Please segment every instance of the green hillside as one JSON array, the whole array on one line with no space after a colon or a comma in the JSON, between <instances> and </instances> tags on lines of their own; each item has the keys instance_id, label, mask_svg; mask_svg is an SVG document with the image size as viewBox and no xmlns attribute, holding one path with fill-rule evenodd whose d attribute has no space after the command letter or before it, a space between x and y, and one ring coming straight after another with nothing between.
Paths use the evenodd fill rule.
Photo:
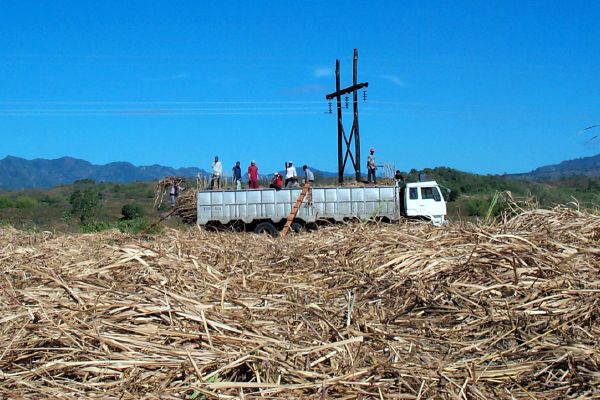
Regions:
<instances>
[{"instance_id":1,"label":"green hillside","mask_svg":"<svg viewBox=\"0 0 600 400\"><path fill-rule=\"evenodd\" d=\"M64 185L49 189L27 189L15 191L0 191L0 224L8 224L20 229L53 230L70 232L90 230L95 223L104 223L108 228L110 223L120 222L123 217L122 212L123 206L132 205L140 208L143 219L152 219L158 213L153 208L155 189L155 182L137 182L125 184L97 183L92 180L81 180L71 185ZM82 222L80 210L74 209L72 202L75 193L89 194L98 201L84 216ZM142 224L141 218L138 222Z\"/></svg>"},{"instance_id":2,"label":"green hillside","mask_svg":"<svg viewBox=\"0 0 600 400\"><path fill-rule=\"evenodd\" d=\"M598 208L600 204L600 178L579 176L544 182L537 182L496 175L480 175L467 173L444 167L423 170L429 177L436 180L439 184L451 189L450 193L447 197L450 217L470 217L484 216L496 192L509 192L514 199L520 201L534 203L543 208L549 208L558 204L565 204L573 202L583 208ZM409 180L417 180L417 171L412 170L409 176Z\"/></svg>"},{"instance_id":3,"label":"green hillside","mask_svg":"<svg viewBox=\"0 0 600 400\"><path fill-rule=\"evenodd\" d=\"M154 208L155 182L137 182L124 184L98 183L92 180L81 180L71 185L64 185L49 189L29 189L14 191L0 191L0 224L10 225L20 229L37 230L53 230L69 232L91 231L112 228L128 231L138 231L169 209L165 203L158 210ZM507 195L500 196L493 209L489 208L497 192L509 193L514 200L533 203L546 208L559 204L573 203L583 208L600 208L600 178L588 177L576 177L548 182L534 182L499 176L470 174L446 167L421 170L430 179L435 179L443 188L444 195L448 201L449 220L457 220L484 217L488 211L497 216L505 206L502 201ZM321 177L316 185L334 185L336 179ZM417 181L419 171L413 170L406 174L408 181ZM172 226L181 224L175 220L168 220L164 224ZM196 184L187 184L191 188Z\"/></svg>"}]
</instances>

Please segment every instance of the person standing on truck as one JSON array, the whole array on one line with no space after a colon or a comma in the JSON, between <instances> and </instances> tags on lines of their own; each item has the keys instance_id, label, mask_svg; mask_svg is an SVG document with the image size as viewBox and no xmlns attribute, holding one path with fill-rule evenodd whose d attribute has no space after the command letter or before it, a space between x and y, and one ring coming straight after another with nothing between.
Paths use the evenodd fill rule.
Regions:
<instances>
[{"instance_id":1,"label":"person standing on truck","mask_svg":"<svg viewBox=\"0 0 600 400\"><path fill-rule=\"evenodd\" d=\"M314 176L313 172L309 169L307 165L305 165L302 167L305 175L305 179L304 181L305 183L309 183L312 187L312 185L314 181Z\"/></svg>"},{"instance_id":2,"label":"person standing on truck","mask_svg":"<svg viewBox=\"0 0 600 400\"><path fill-rule=\"evenodd\" d=\"M376 172L377 166L375 162L375 158L374 154L375 150L372 146L370 149L370 153L367 159L368 181L368 183L371 183L371 178L373 182L375 185L376 183Z\"/></svg>"},{"instance_id":3,"label":"person standing on truck","mask_svg":"<svg viewBox=\"0 0 600 400\"><path fill-rule=\"evenodd\" d=\"M236 189L239 190L241 189L241 172L240 161L237 161L235 165L232 169L232 175L235 185Z\"/></svg>"},{"instance_id":4,"label":"person standing on truck","mask_svg":"<svg viewBox=\"0 0 600 400\"><path fill-rule=\"evenodd\" d=\"M215 156L212 166L212 178L210 188L212 191L216 186L216 190L219 190L221 187L222 163L219 160L219 156Z\"/></svg>"},{"instance_id":5,"label":"person standing on truck","mask_svg":"<svg viewBox=\"0 0 600 400\"><path fill-rule=\"evenodd\" d=\"M247 172L248 174L249 184L249 188L252 189L258 189L258 168L256 165L256 161L252 160Z\"/></svg>"},{"instance_id":6,"label":"person standing on truck","mask_svg":"<svg viewBox=\"0 0 600 400\"><path fill-rule=\"evenodd\" d=\"M275 172L270 185L271 186L268 187L273 188L278 191L279 190L281 190L283 186L283 177L279 172Z\"/></svg>"},{"instance_id":7,"label":"person standing on truck","mask_svg":"<svg viewBox=\"0 0 600 400\"><path fill-rule=\"evenodd\" d=\"M286 175L285 186L286 188L293 187L294 185L297 181L297 174L296 170L291 161L290 160L287 164L286 169Z\"/></svg>"},{"instance_id":8,"label":"person standing on truck","mask_svg":"<svg viewBox=\"0 0 600 400\"><path fill-rule=\"evenodd\" d=\"M400 171L401 170L396 170L395 172L394 179L397 187L399 187L403 185L405 181L404 177Z\"/></svg>"}]
</instances>

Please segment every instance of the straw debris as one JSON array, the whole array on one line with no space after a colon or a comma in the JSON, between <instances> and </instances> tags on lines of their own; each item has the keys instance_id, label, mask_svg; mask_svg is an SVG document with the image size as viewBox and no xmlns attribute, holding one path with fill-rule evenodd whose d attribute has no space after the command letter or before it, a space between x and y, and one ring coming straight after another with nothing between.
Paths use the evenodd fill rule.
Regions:
<instances>
[{"instance_id":1,"label":"straw debris","mask_svg":"<svg viewBox=\"0 0 600 400\"><path fill-rule=\"evenodd\" d=\"M115 232L71 236L49 233L25 233L9 228L0 229L0 397L120 398L273 399L382 399L587 398L599 396L600 378L600 217L596 214L564 208L524 211L500 225L464 224L441 228L418 224L384 225L349 224L328 227L284 241L246 233L212 232L197 229L171 230L146 240Z\"/></svg>"}]
</instances>

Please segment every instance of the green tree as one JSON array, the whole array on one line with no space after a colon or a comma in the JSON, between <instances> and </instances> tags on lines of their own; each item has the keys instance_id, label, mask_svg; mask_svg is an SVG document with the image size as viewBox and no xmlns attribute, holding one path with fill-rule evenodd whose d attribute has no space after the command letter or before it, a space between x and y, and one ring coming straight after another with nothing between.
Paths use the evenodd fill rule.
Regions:
<instances>
[{"instance_id":1,"label":"green tree","mask_svg":"<svg viewBox=\"0 0 600 400\"><path fill-rule=\"evenodd\" d=\"M82 224L86 223L92 217L97 213L101 206L102 194L92 189L87 189L83 190L76 190L70 195L69 202L71 206L71 215L76 216Z\"/></svg>"}]
</instances>

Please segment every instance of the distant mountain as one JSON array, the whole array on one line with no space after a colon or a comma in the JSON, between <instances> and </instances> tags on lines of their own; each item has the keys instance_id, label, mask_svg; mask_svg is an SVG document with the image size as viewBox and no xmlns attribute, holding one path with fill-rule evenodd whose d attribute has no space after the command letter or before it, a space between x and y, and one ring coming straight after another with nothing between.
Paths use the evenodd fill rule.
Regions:
<instances>
[{"instance_id":1,"label":"distant mountain","mask_svg":"<svg viewBox=\"0 0 600 400\"><path fill-rule=\"evenodd\" d=\"M136 166L128 162L115 162L103 165L96 165L84 160L68 157L64 157L52 160L42 159L27 160L19 157L8 156L0 161L0 189L47 188L72 183L77 180L86 179L92 179L99 182L125 183L135 181L152 181L168 176L181 176L188 177L209 174L204 170L193 167L177 169L160 165ZM537 180L535 181L552 180L576 176L587 176L600 177L600 154L594 156L565 161L558 164L540 167L527 173L505 175L509 178ZM336 178L338 173L319 170L312 168L317 178ZM303 171L298 167L298 176L303 177ZM266 179L270 179L270 175L266 175Z\"/></svg>"},{"instance_id":2,"label":"distant mountain","mask_svg":"<svg viewBox=\"0 0 600 400\"><path fill-rule=\"evenodd\" d=\"M135 181L147 181L159 179L166 176L195 176L199 173L206 174L204 170L196 168L181 168L177 169L158 165L142 166L136 166L127 162L115 162L104 165L98 165L92 164L87 161L70 157L64 157L52 160L42 159L27 160L19 157L8 156L0 161L0 188L5 189L40 188L47 188L63 184L68 184L81 179L91 179L101 182L125 183Z\"/></svg>"},{"instance_id":3,"label":"distant mountain","mask_svg":"<svg viewBox=\"0 0 600 400\"><path fill-rule=\"evenodd\" d=\"M506 175L509 177L513 178L539 180L553 180L577 176L581 176L600 177L600 153L598 155L571 160L564 161L558 164L543 166L527 173Z\"/></svg>"}]
</instances>

